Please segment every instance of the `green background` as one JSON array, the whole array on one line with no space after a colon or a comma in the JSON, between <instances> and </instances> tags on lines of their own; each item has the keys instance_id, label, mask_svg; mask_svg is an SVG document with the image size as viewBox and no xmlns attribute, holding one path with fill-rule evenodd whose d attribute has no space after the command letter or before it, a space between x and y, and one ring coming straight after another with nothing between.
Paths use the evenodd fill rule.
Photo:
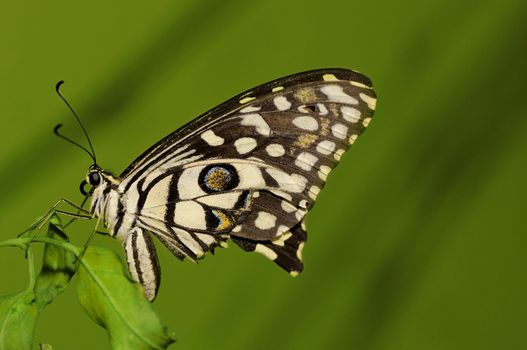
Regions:
<instances>
[{"instance_id":1,"label":"green background","mask_svg":"<svg viewBox=\"0 0 527 350\"><path fill-rule=\"evenodd\" d=\"M294 280L260 255L242 253L234 244L197 264L179 262L163 249L159 250L164 279L155 306L164 321L179 335L173 349L527 349L527 220L527 107L525 100L527 73L527 1L251 1L161 1L139 4L126 1L17 1L3 2L0 17L0 110L2 143L0 149L0 240L14 237L61 196L80 202L78 186L91 162L87 156L51 134L54 124L65 122L64 132L83 141L76 123L53 91L55 82L64 78L63 92L81 115L92 137L101 166L119 173L140 153L163 136L199 114L243 90L278 77L312 68L342 66L362 71L372 79L379 98L375 119L330 177L308 219L309 239L304 252L305 272ZM70 288L38 319L36 340L52 344L57 349L108 348L105 332L89 320L77 302L74 288ZM0 295L23 289L27 281L27 268L21 251L4 247L0 254ZM77 245L85 241L94 223L78 223L68 231ZM94 241L122 253L118 241L100 235Z\"/></svg>"}]
</instances>

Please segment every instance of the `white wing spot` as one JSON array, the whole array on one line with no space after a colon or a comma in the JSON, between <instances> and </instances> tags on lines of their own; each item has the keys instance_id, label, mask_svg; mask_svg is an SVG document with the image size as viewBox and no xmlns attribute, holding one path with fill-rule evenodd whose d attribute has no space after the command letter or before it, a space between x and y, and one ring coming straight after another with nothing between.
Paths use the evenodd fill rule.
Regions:
<instances>
[{"instance_id":1,"label":"white wing spot","mask_svg":"<svg viewBox=\"0 0 527 350\"><path fill-rule=\"evenodd\" d=\"M306 185L307 179L301 175L297 174L292 174L290 175L281 170L274 168L268 168L264 170L278 182L280 189L286 192L300 193L304 190Z\"/></svg>"},{"instance_id":2,"label":"white wing spot","mask_svg":"<svg viewBox=\"0 0 527 350\"><path fill-rule=\"evenodd\" d=\"M246 107L240 110L241 113L245 113L256 112L260 110L261 108L262 107L253 106L250 106Z\"/></svg>"},{"instance_id":3,"label":"white wing spot","mask_svg":"<svg viewBox=\"0 0 527 350\"><path fill-rule=\"evenodd\" d=\"M360 93L359 96L368 106L371 110L375 110L376 106L376 98L375 98L363 93Z\"/></svg>"},{"instance_id":4,"label":"white wing spot","mask_svg":"<svg viewBox=\"0 0 527 350\"><path fill-rule=\"evenodd\" d=\"M357 109L352 107L347 106L343 106L341 109L342 114L344 119L352 123L357 123L360 119L361 116L361 112Z\"/></svg>"},{"instance_id":5,"label":"white wing spot","mask_svg":"<svg viewBox=\"0 0 527 350\"><path fill-rule=\"evenodd\" d=\"M333 142L328 140L323 140L318 144L316 148L317 152L321 153L322 154L327 155L331 154L334 150L336 146L337 145Z\"/></svg>"},{"instance_id":6,"label":"white wing spot","mask_svg":"<svg viewBox=\"0 0 527 350\"><path fill-rule=\"evenodd\" d=\"M235 145L236 149L239 154L245 154L251 151L257 146L257 141L253 138L247 137L243 137L238 139L234 142L234 147Z\"/></svg>"},{"instance_id":7,"label":"white wing spot","mask_svg":"<svg viewBox=\"0 0 527 350\"><path fill-rule=\"evenodd\" d=\"M277 258L277 254L271 249L262 244L258 243L255 248L255 252L257 252L263 255L271 260L275 260Z\"/></svg>"},{"instance_id":8,"label":"white wing spot","mask_svg":"<svg viewBox=\"0 0 527 350\"><path fill-rule=\"evenodd\" d=\"M254 113L250 114L246 114L241 116L242 119L241 124L245 126L254 126L259 134L261 134L265 136L270 136L270 127L260 114Z\"/></svg>"},{"instance_id":9,"label":"white wing spot","mask_svg":"<svg viewBox=\"0 0 527 350\"><path fill-rule=\"evenodd\" d=\"M295 161L295 165L302 169L306 171L310 171L313 166L318 160L318 158L310 153L305 152L301 152L297 157Z\"/></svg>"},{"instance_id":10,"label":"white wing spot","mask_svg":"<svg viewBox=\"0 0 527 350\"><path fill-rule=\"evenodd\" d=\"M218 136L211 130L207 130L201 134L201 137L205 142L211 146L216 146L221 145L225 142L223 138Z\"/></svg>"},{"instance_id":11,"label":"white wing spot","mask_svg":"<svg viewBox=\"0 0 527 350\"><path fill-rule=\"evenodd\" d=\"M358 104L358 100L354 97L350 96L344 92L342 86L336 85L329 85L322 87L320 90L327 96L329 100L333 102L351 104L355 105Z\"/></svg>"},{"instance_id":12,"label":"white wing spot","mask_svg":"<svg viewBox=\"0 0 527 350\"><path fill-rule=\"evenodd\" d=\"M310 131L314 131L318 129L318 123L316 119L310 116L299 116L292 120L293 124L299 128Z\"/></svg>"},{"instance_id":13,"label":"white wing spot","mask_svg":"<svg viewBox=\"0 0 527 350\"><path fill-rule=\"evenodd\" d=\"M285 154L285 150L283 146L279 144L273 143L275 144L270 144L266 147L266 151L270 157L279 157L284 155Z\"/></svg>"},{"instance_id":14,"label":"white wing spot","mask_svg":"<svg viewBox=\"0 0 527 350\"><path fill-rule=\"evenodd\" d=\"M284 111L290 109L291 105L292 105L291 102L288 101L286 97L282 96L278 96L273 99L273 102L276 107L279 111Z\"/></svg>"},{"instance_id":15,"label":"white wing spot","mask_svg":"<svg viewBox=\"0 0 527 350\"><path fill-rule=\"evenodd\" d=\"M304 217L307 212L306 210L300 209L298 210L297 210L295 214L295 218L299 221Z\"/></svg>"},{"instance_id":16,"label":"white wing spot","mask_svg":"<svg viewBox=\"0 0 527 350\"><path fill-rule=\"evenodd\" d=\"M349 128L345 125L340 123L336 123L331 128L333 136L334 136L340 139L345 139L347 135L348 129Z\"/></svg>"},{"instance_id":17,"label":"white wing spot","mask_svg":"<svg viewBox=\"0 0 527 350\"><path fill-rule=\"evenodd\" d=\"M317 106L320 112L318 113L321 115L326 115L328 112L328 110L325 105L321 103L317 103Z\"/></svg>"},{"instance_id":18,"label":"white wing spot","mask_svg":"<svg viewBox=\"0 0 527 350\"><path fill-rule=\"evenodd\" d=\"M308 201L304 199L303 199L299 202L299 206L302 208L307 209Z\"/></svg>"},{"instance_id":19,"label":"white wing spot","mask_svg":"<svg viewBox=\"0 0 527 350\"><path fill-rule=\"evenodd\" d=\"M281 207L285 212L290 213L295 212L297 208L289 202L285 200L282 200L281 203Z\"/></svg>"},{"instance_id":20,"label":"white wing spot","mask_svg":"<svg viewBox=\"0 0 527 350\"><path fill-rule=\"evenodd\" d=\"M276 223L276 216L267 212L259 211L257 217L255 220L255 225L258 229L267 230L272 228L275 227Z\"/></svg>"}]
</instances>

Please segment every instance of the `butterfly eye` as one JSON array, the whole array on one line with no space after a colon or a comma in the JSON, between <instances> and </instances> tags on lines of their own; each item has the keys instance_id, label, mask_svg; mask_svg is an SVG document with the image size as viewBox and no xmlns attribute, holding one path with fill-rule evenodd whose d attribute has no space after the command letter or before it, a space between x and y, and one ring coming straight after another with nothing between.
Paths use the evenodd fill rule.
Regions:
<instances>
[{"instance_id":1,"label":"butterfly eye","mask_svg":"<svg viewBox=\"0 0 527 350\"><path fill-rule=\"evenodd\" d=\"M101 181L101 177L98 172L91 172L90 174L89 172L88 178L90 185L95 186L99 185Z\"/></svg>"}]
</instances>

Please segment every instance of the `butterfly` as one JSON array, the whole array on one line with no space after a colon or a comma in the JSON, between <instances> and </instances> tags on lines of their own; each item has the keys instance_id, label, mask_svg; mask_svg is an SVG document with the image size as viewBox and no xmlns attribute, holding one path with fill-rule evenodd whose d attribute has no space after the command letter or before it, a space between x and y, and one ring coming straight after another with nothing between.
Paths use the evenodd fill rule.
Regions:
<instances>
[{"instance_id":1,"label":"butterfly","mask_svg":"<svg viewBox=\"0 0 527 350\"><path fill-rule=\"evenodd\" d=\"M118 177L98 167L95 160L81 186L91 184L91 202L90 215L103 221L110 234L123 244L131 277L143 286L146 298L155 299L160 283L161 272L153 240L154 236L178 258L198 261L218 247L224 247L229 238L245 251L261 253L295 277L303 270L302 250L307 239L305 221L306 214L313 206L331 171L368 125L374 113L376 98L371 81L360 73L346 69L318 69L292 75L266 83L238 95L203 114L162 139L133 161Z\"/></svg>"}]
</instances>

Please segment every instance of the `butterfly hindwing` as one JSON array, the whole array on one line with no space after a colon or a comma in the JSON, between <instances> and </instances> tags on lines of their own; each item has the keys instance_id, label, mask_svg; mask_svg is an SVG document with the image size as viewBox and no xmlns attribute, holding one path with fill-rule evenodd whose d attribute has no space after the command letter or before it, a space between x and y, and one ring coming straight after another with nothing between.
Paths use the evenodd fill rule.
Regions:
<instances>
[{"instance_id":1,"label":"butterfly hindwing","mask_svg":"<svg viewBox=\"0 0 527 350\"><path fill-rule=\"evenodd\" d=\"M136 210L138 225L154 234L180 258L187 257L197 260L230 237L245 250L260 252L294 275L302 270L301 252L306 238L304 216L312 207L330 172L337 164L344 153L368 125L374 112L376 99L369 80L359 73L342 69L327 69L301 73L265 84L239 95L215 108L166 137L143 154L123 172L120 190L132 198L139 198Z\"/></svg>"}]
</instances>

